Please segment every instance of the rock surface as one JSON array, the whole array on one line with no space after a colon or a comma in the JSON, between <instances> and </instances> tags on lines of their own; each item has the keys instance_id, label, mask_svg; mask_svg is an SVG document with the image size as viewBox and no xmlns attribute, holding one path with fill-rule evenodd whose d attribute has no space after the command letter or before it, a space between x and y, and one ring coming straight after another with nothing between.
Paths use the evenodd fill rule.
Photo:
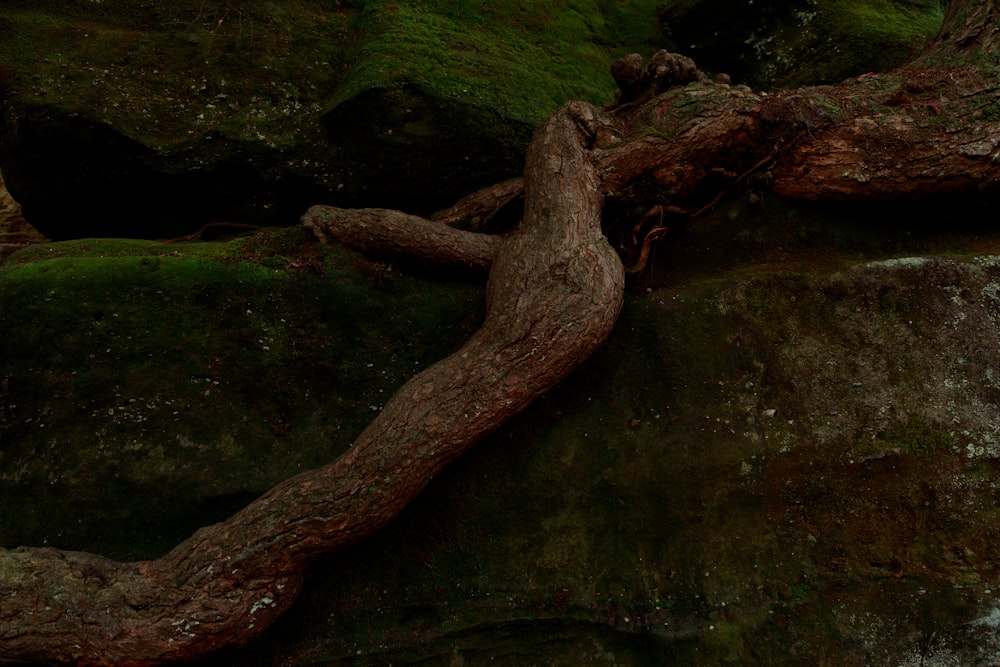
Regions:
<instances>
[{"instance_id":1,"label":"rock surface","mask_svg":"<svg viewBox=\"0 0 1000 667\"><path fill-rule=\"evenodd\" d=\"M0 173L0 262L16 251L28 245L48 240L35 230L25 219L18 204L7 191L2 175Z\"/></svg>"},{"instance_id":2,"label":"rock surface","mask_svg":"<svg viewBox=\"0 0 1000 667\"><path fill-rule=\"evenodd\" d=\"M402 3L386 0L364 3L305 0L216 6L199 1L82 3L65 0L44 4L14 0L0 6L0 76L9 92L0 145L0 158L9 186L30 221L51 238L95 236L175 238L215 221L291 224L314 203L392 207L425 214L448 205L477 188L520 175L525 148L536 125L570 98L606 102L615 95L607 65L624 52L655 52L661 41L653 1L581 6L568 2Z\"/></svg>"},{"instance_id":3,"label":"rock surface","mask_svg":"<svg viewBox=\"0 0 1000 667\"><path fill-rule=\"evenodd\" d=\"M656 255L649 289L634 290L606 347L530 410L458 461L381 535L316 567L305 595L260 643L206 664L381 664L411 661L520 664L528 657L549 664L766 664L790 659L797 664L883 665L988 663L1000 651L996 506L998 384L995 349L1000 319L1000 237L973 220L950 220L948 233L931 231L911 211L894 219L789 206L771 198L760 208L731 203ZM333 458L402 380L459 344L481 318L480 287L415 276L310 242L295 228L219 243L77 242L35 246L10 257L0 270L0 336L5 342L0 407L0 543L82 548L132 558L156 555L202 524L219 519L282 477Z\"/></svg>"}]
</instances>

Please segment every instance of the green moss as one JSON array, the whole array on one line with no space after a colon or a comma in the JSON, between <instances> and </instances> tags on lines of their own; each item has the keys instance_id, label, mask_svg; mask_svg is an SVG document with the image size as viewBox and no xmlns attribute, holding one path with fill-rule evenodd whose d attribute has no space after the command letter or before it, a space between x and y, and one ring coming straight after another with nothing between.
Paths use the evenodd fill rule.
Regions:
<instances>
[{"instance_id":1,"label":"green moss","mask_svg":"<svg viewBox=\"0 0 1000 667\"><path fill-rule=\"evenodd\" d=\"M308 240L300 229L268 232L226 243L175 244L106 240L88 240L28 248L0 266L0 381L3 397L0 413L0 483L7 501L0 525L0 543L7 545L48 543L131 556L153 556L201 525L220 520L272 484L299 471L326 463L344 449L397 387L415 371L448 354L479 324L480 288L413 278ZM51 523L34 521L55 491L79 502ZM110 495L129 500L101 509L99 500Z\"/></svg>"},{"instance_id":2,"label":"green moss","mask_svg":"<svg viewBox=\"0 0 1000 667\"><path fill-rule=\"evenodd\" d=\"M954 446L954 437L948 430L937 424L923 422L911 419L907 421L895 424L877 434L876 441L880 447L888 449L897 449L903 452L923 456L948 451Z\"/></svg>"},{"instance_id":3,"label":"green moss","mask_svg":"<svg viewBox=\"0 0 1000 667\"><path fill-rule=\"evenodd\" d=\"M366 37L358 44L353 67L333 103L341 102L374 85L392 85L392 81L405 80L431 96L498 110L502 114L536 123L566 100L580 98L596 102L608 101L614 94L613 84L606 73L608 62L625 50L649 50L656 45L655 2L632 3L625 7L608 7L592 2L533 3L507 0L476 5L448 2L387 2L366 11L361 28Z\"/></svg>"},{"instance_id":4,"label":"green moss","mask_svg":"<svg viewBox=\"0 0 1000 667\"><path fill-rule=\"evenodd\" d=\"M678 43L676 47L710 70L725 71L734 75L736 81L757 87L776 88L835 82L864 73L890 69L916 54L924 43L936 33L942 18L941 4L933 0L915 2L884 0L801 0L789 2L770 2L766 0L736 6L723 0L676 0L665 4L664 14Z\"/></svg>"},{"instance_id":5,"label":"green moss","mask_svg":"<svg viewBox=\"0 0 1000 667\"><path fill-rule=\"evenodd\" d=\"M848 27L861 38L866 36L882 43L903 42L925 39L933 35L940 26L943 15L940 2L893 2L889 0L849 0L829 3L827 8L831 11L831 25L835 22Z\"/></svg>"},{"instance_id":6,"label":"green moss","mask_svg":"<svg viewBox=\"0 0 1000 667\"><path fill-rule=\"evenodd\" d=\"M480 4L386 1L363 3L363 9L304 0L291 3L257 2L242 6L182 2L151 7L135 1L90 6L72 2L51 3L43 10L17 1L0 8L0 60L20 74L17 87L24 99L104 120L154 146L166 147L217 131L232 140L263 141L276 146L291 143L306 119L375 86L414 85L429 96L481 106L535 124L568 99L609 100L615 91L606 64L626 51L651 51L657 44L656 1L608 7L596 2L529 3L510 0Z\"/></svg>"},{"instance_id":7,"label":"green moss","mask_svg":"<svg viewBox=\"0 0 1000 667\"><path fill-rule=\"evenodd\" d=\"M835 82L848 76L874 71L886 71L916 54L922 45L936 33L941 24L942 14L938 3L914 6L889 0L829 0L816 4L815 18L801 41L789 35L789 55L798 52L798 56L807 59L808 67L798 72L786 74L784 78L787 85L803 85L811 83Z\"/></svg>"},{"instance_id":8,"label":"green moss","mask_svg":"<svg viewBox=\"0 0 1000 667\"><path fill-rule=\"evenodd\" d=\"M273 143L289 142L288 134L301 130L301 118L317 111L316 91L329 88L344 67L344 44L349 41L352 11L328 12L309 2L286 4L257 3L247 10L207 8L205 3L181 3L151 11L139 2L124 2L82 10L79 3L51 4L43 11L6 4L0 11L0 25L15 37L0 45L0 61L14 67L20 75L18 90L26 103L52 105L54 109L83 114L110 123L125 133L160 148L191 141L191 136L220 131L235 140L257 141L260 134Z\"/></svg>"},{"instance_id":9,"label":"green moss","mask_svg":"<svg viewBox=\"0 0 1000 667\"><path fill-rule=\"evenodd\" d=\"M716 624L712 624L701 635L708 661L717 661L721 664L728 663L745 664L749 658L742 634L742 629L739 623L731 623L723 621Z\"/></svg>"}]
</instances>

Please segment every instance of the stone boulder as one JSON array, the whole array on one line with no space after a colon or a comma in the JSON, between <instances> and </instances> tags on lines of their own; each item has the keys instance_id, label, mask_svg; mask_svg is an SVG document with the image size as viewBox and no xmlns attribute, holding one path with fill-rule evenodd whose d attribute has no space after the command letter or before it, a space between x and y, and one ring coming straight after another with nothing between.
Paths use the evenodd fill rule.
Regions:
<instances>
[{"instance_id":1,"label":"stone boulder","mask_svg":"<svg viewBox=\"0 0 1000 667\"><path fill-rule=\"evenodd\" d=\"M796 0L789 1L757 0L745 3L734 3L723 0L678 0L666 4L660 13L666 30L673 40L672 48L693 58L702 69L730 74L733 82L768 89L837 82L861 74L888 70L916 54L938 30L942 17L941 3L936 0Z\"/></svg>"},{"instance_id":2,"label":"stone boulder","mask_svg":"<svg viewBox=\"0 0 1000 667\"><path fill-rule=\"evenodd\" d=\"M824 664L982 664L1000 651L997 491L1000 391L995 345L1000 331L1000 236L990 228L989 210L918 211L795 206L770 198L753 206L731 201L652 257L649 281L633 288L609 342L568 379L449 468L376 538L317 564L296 607L253 646L202 662L215 665L446 663L643 664ZM335 458L403 380L460 345L482 318L482 288L365 260L287 228L223 242L78 241L28 247L0 266L0 495L0 543L94 550L119 558L155 557L202 525L218 520L284 477Z\"/></svg>"},{"instance_id":3,"label":"stone boulder","mask_svg":"<svg viewBox=\"0 0 1000 667\"><path fill-rule=\"evenodd\" d=\"M654 52L662 42L652 1L583 9L564 2L417 3L325 1L234 3L116 1L100 3L10 1L0 6L0 96L4 97L0 161L10 190L33 225L54 239L100 236L172 238L193 232L206 222L292 224L311 203L390 206L424 214L448 205L474 189L521 174L524 149L536 124L569 98L609 102L615 93L607 65L624 52Z\"/></svg>"}]
</instances>

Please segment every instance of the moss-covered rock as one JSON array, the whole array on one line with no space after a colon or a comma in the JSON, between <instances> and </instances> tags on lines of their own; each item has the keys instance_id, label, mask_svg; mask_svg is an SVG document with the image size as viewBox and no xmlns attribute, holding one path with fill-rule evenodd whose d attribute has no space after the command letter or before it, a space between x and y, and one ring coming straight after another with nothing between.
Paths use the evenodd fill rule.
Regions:
<instances>
[{"instance_id":1,"label":"moss-covered rock","mask_svg":"<svg viewBox=\"0 0 1000 667\"><path fill-rule=\"evenodd\" d=\"M665 4L662 15L676 48L693 57L703 68L730 73L734 81L765 89L837 82L863 73L888 70L915 55L937 31L942 18L941 3L936 0L802 0L775 2L767 0L745 3L734 3L723 0L673 0Z\"/></svg>"},{"instance_id":2,"label":"moss-covered rock","mask_svg":"<svg viewBox=\"0 0 1000 667\"><path fill-rule=\"evenodd\" d=\"M1000 236L954 219L947 232L929 232L913 211L847 215L769 200L760 209L733 202L657 252L648 289L634 290L607 345L557 389L451 466L377 538L317 565L301 601L262 640L244 651L212 658L207 664L564 664L824 664L903 664L932 658L970 665L997 652L996 488L1000 386L995 354L1000 314ZM28 248L0 268L0 485L0 544L43 543L128 557L155 556L201 524L218 519L278 479L336 456L391 391L416 369L456 347L481 318L480 288L407 273L310 242L294 229L212 244L83 241Z\"/></svg>"},{"instance_id":3,"label":"moss-covered rock","mask_svg":"<svg viewBox=\"0 0 1000 667\"><path fill-rule=\"evenodd\" d=\"M227 243L159 244L141 241L91 240L32 247L13 256L0 271L0 469L0 487L6 500L0 512L0 544L58 544L110 551L124 557L153 556L188 535L196 522L220 520L280 480L331 460L351 442L383 402L412 372L449 353L480 322L480 287L418 280L327 247L319 253L298 228ZM58 496L76 500L45 519L47 499ZM119 500L106 506L110 493Z\"/></svg>"},{"instance_id":4,"label":"moss-covered rock","mask_svg":"<svg viewBox=\"0 0 1000 667\"><path fill-rule=\"evenodd\" d=\"M290 225L307 206L318 202L390 206L425 212L447 205L475 188L518 174L533 127L568 99L611 101L615 89L606 69L615 58L630 51L650 52L661 46L654 2L621 3L492 1L483 3L373 1L363 3L318 1L226 3L62 0L43 4L14 0L0 6L0 90L7 90L0 161L10 189L32 223L54 239L94 235L179 236L213 220L267 221Z\"/></svg>"},{"instance_id":5,"label":"moss-covered rock","mask_svg":"<svg viewBox=\"0 0 1000 667\"><path fill-rule=\"evenodd\" d=\"M520 173L523 151L535 125L569 98L605 103L615 96L608 65L627 52L651 53L673 39L675 49L693 56L701 67L732 72L737 81L765 87L829 81L897 64L933 33L941 16L938 2L807 0L794 4L671 1L661 12L667 31L657 18L658 2L604 3L594 1L453 3L436 0L358 2L305 0L234 3L59 0L45 3L11 0L0 7L0 95L3 111L0 168L30 222L54 239L87 236L177 237L219 220L289 224L311 203L388 206L424 213L449 204L473 189Z\"/></svg>"}]
</instances>

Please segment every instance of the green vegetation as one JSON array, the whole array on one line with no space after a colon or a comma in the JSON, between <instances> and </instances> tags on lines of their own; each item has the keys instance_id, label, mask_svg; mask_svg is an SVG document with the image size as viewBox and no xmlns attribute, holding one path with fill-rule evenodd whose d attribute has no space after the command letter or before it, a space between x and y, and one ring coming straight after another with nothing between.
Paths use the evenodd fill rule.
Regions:
<instances>
[{"instance_id":1,"label":"green vegetation","mask_svg":"<svg viewBox=\"0 0 1000 667\"><path fill-rule=\"evenodd\" d=\"M885 71L915 55L923 44L936 33L942 18L941 4L935 0L800 0L789 2L758 2L735 5L724 0L673 0L665 4L664 15L678 48L707 68L732 73L737 82L765 88L777 88L835 82L869 72Z\"/></svg>"},{"instance_id":2,"label":"green vegetation","mask_svg":"<svg viewBox=\"0 0 1000 667\"><path fill-rule=\"evenodd\" d=\"M954 446L955 438L941 425L924 423L911 419L904 422L895 424L877 434L876 441L880 447L888 449L897 449L902 452L924 456L938 452L949 451Z\"/></svg>"},{"instance_id":3,"label":"green vegetation","mask_svg":"<svg viewBox=\"0 0 1000 667\"><path fill-rule=\"evenodd\" d=\"M0 381L4 398L0 410L0 487L6 500L0 513L0 545L59 543L128 557L156 555L205 523L219 520L282 478L327 462L351 442L393 391L414 372L455 349L479 323L480 288L413 278L307 239L300 229L268 232L226 243L159 244L133 241L87 240L34 247L13 256L0 267ZM53 494L76 501L54 520L37 520ZM120 502L101 505L110 493Z\"/></svg>"},{"instance_id":4,"label":"green vegetation","mask_svg":"<svg viewBox=\"0 0 1000 667\"><path fill-rule=\"evenodd\" d=\"M760 46L772 62L773 75L786 87L836 81L865 73L885 71L913 56L938 30L942 17L941 5L935 1L918 5L887 0L823 0L812 4L810 8L797 13L800 24L781 31L775 43Z\"/></svg>"},{"instance_id":5,"label":"green vegetation","mask_svg":"<svg viewBox=\"0 0 1000 667\"><path fill-rule=\"evenodd\" d=\"M322 92L335 85L346 64L343 57L353 12L320 12L313 2L288 5L252 3L251 10L204 11L205 3L181 2L149 9L146 3L48 3L44 9L21 7L16 1L0 8L0 26L6 38L0 47L0 59L19 73L19 92L30 104L50 104L54 109L83 114L113 125L121 131L154 146L165 147L218 131L231 140L285 142L301 127L302 116L319 111Z\"/></svg>"},{"instance_id":6,"label":"green vegetation","mask_svg":"<svg viewBox=\"0 0 1000 667\"><path fill-rule=\"evenodd\" d=\"M651 51L657 46L656 2L612 4L589 1L544 3L504 0L479 4L434 0L422 2L384 2L366 10L361 30L367 37L357 46L360 57L338 96L342 100L369 85L404 79L437 97L462 100L536 123L566 100L580 98L602 103L611 99L615 90L607 72L609 61L632 50Z\"/></svg>"},{"instance_id":7,"label":"green vegetation","mask_svg":"<svg viewBox=\"0 0 1000 667\"><path fill-rule=\"evenodd\" d=\"M425 96L485 107L534 125L569 98L609 101L615 92L606 68L613 59L630 51L650 52L659 46L656 2L602 4L593 0L541 3L507 0L484 3L462 3L445 1L332 3L315 1L230 3L121 1L95 4L67 1L38 4L14 1L0 7L0 62L18 72L17 87L26 100L100 119L149 144L164 147L216 132L234 141L264 141L277 147L292 142L305 121L370 88L413 86Z\"/></svg>"}]
</instances>

